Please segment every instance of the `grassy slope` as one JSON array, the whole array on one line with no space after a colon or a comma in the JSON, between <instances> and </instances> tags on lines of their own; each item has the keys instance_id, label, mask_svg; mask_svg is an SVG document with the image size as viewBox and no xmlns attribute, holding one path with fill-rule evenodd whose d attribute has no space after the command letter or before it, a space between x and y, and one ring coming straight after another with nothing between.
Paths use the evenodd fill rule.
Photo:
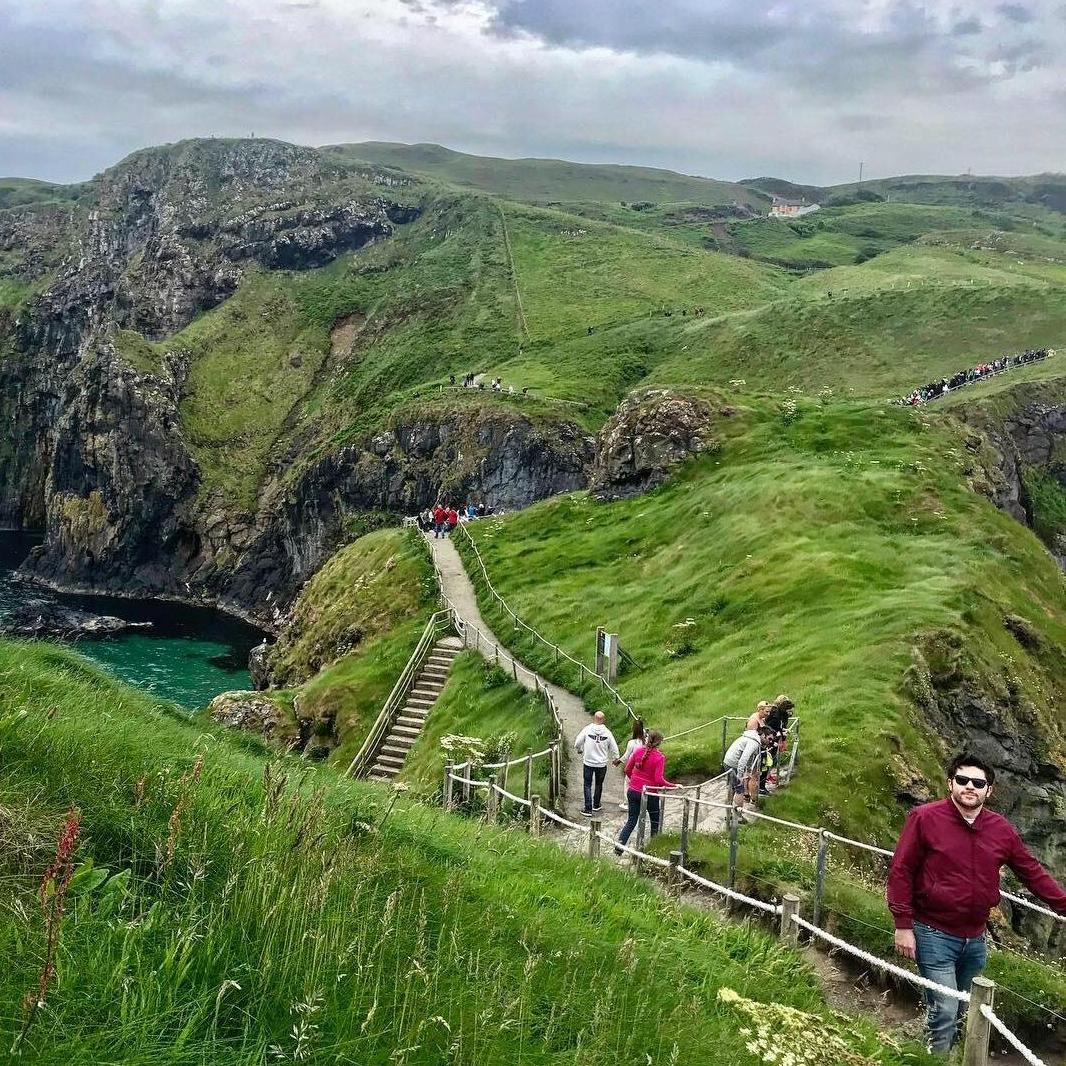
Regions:
<instances>
[{"instance_id":1,"label":"grassy slope","mask_svg":"<svg viewBox=\"0 0 1066 1066\"><path fill-rule=\"evenodd\" d=\"M573 654L588 659L596 625L615 627L644 671L625 677L621 690L652 723L672 733L726 713L746 715L758 700L786 690L797 700L809 738L805 774L789 794L789 811L808 821L840 825L866 839L890 839L898 820L894 778L915 766L934 775L938 753L914 718L901 684L917 635L940 630L962 633L974 669L1005 692L1008 662L1034 707L1032 714L1054 758L1061 759L1062 710L1055 698L1065 676L1066 603L1061 576L1037 540L966 487L972 462L959 431L935 416L898 409L797 401L794 413L786 404L759 401L721 425L722 453L697 461L650 497L600 506L580 494L549 501L515 518L474 526L495 583L519 611ZM695 734L669 746L673 771L717 772L719 737ZM1004 613L1022 614L1048 638L1039 656L1026 651L1001 627ZM687 621L688 654L676 655L678 627Z\"/></svg>"},{"instance_id":2,"label":"grassy slope","mask_svg":"<svg viewBox=\"0 0 1066 1066\"><path fill-rule=\"evenodd\" d=\"M83 827L78 856L123 877L68 901L58 973L21 1049L20 1062L247 1066L272 1058L371 1063L662 1063L692 1060L741 1066L759 1061L746 1052L736 1013L715 999L718 987L819 1013L804 1023L813 1047L835 1029L848 1047L886 1064L925 1061L879 1043L869 1027L830 1022L808 971L764 934L673 905L618 870L527 841L522 833L488 830L416 805L387 813L390 793L305 767L295 786L290 767L163 714L147 697L117 685L64 651L3 643L0 792L9 844L1 859L11 906L0 909L0 1030L7 1049L21 1026L23 995L37 984L45 942L35 894L62 811L77 806Z\"/></svg>"},{"instance_id":3,"label":"grassy slope","mask_svg":"<svg viewBox=\"0 0 1066 1066\"><path fill-rule=\"evenodd\" d=\"M315 723L333 721L337 744L330 757L335 765L346 766L357 751L419 639L432 609L432 570L423 545L407 532L388 529L365 535L336 553L305 586L292 609L292 618L271 650L269 659L280 693L289 704L296 699L301 717Z\"/></svg>"},{"instance_id":4,"label":"grassy slope","mask_svg":"<svg viewBox=\"0 0 1066 1066\"><path fill-rule=\"evenodd\" d=\"M748 203L762 206L768 200L741 185L651 168L602 164L583 164L551 159L507 159L469 155L431 144L407 145L377 141L333 146L327 150L348 158L390 166L462 187L475 189L508 199L539 202L556 201L690 201L706 204Z\"/></svg>"}]
</instances>

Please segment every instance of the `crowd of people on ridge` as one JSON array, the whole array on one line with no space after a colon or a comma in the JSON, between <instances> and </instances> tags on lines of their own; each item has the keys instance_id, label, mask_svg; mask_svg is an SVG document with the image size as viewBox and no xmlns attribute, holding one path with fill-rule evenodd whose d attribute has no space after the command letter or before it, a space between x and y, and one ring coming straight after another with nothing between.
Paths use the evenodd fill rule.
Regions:
<instances>
[{"instance_id":1,"label":"crowd of people on ridge","mask_svg":"<svg viewBox=\"0 0 1066 1066\"><path fill-rule=\"evenodd\" d=\"M449 374L449 383L451 387L458 387L485 390L487 385L482 381L478 383L476 373L471 372L464 375L458 386L455 374ZM512 396L517 393L514 385L503 386L502 378L496 376L491 381L489 387L493 392L501 393L505 392ZM520 391L522 396L528 396L528 387L522 387Z\"/></svg>"},{"instance_id":2,"label":"crowd of people on ridge","mask_svg":"<svg viewBox=\"0 0 1066 1066\"><path fill-rule=\"evenodd\" d=\"M917 406L939 398L949 392L988 376L1047 358L1053 352L1046 348L1026 350L1022 353L1008 356L989 362L983 362L964 370L959 371L950 378L943 378L915 389L910 394L895 401L900 405Z\"/></svg>"},{"instance_id":3,"label":"crowd of people on ridge","mask_svg":"<svg viewBox=\"0 0 1066 1066\"><path fill-rule=\"evenodd\" d=\"M454 530L461 520L465 521L490 516L495 513L495 508L483 502L478 504L469 501L460 511L448 503L437 502L433 508L427 508L416 516L415 522L420 530L426 533L433 532L435 539L446 537Z\"/></svg>"}]
</instances>

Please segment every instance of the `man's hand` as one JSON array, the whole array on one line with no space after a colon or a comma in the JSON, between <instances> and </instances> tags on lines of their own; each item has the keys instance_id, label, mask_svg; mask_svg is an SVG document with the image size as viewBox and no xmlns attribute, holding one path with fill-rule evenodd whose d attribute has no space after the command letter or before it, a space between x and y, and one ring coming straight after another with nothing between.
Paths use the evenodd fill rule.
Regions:
<instances>
[{"instance_id":1,"label":"man's hand","mask_svg":"<svg viewBox=\"0 0 1066 1066\"><path fill-rule=\"evenodd\" d=\"M896 929L894 941L897 954L915 961L916 955L916 944L913 929Z\"/></svg>"}]
</instances>

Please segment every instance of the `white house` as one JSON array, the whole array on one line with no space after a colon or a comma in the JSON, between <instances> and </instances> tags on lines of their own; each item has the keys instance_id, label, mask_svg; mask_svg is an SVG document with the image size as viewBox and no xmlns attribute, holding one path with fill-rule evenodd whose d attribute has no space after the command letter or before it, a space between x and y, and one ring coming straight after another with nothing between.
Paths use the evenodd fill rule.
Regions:
<instances>
[{"instance_id":1,"label":"white house","mask_svg":"<svg viewBox=\"0 0 1066 1066\"><path fill-rule=\"evenodd\" d=\"M795 218L818 211L820 205L810 203L804 200L796 200L774 195L771 209L769 213L770 217L783 218Z\"/></svg>"}]
</instances>

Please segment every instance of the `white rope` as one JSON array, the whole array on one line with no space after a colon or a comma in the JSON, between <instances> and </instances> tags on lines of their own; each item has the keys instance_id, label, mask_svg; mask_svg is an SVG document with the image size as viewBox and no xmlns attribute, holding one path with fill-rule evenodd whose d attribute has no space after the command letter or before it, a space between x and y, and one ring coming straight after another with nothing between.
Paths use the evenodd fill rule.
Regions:
<instances>
[{"instance_id":1,"label":"white rope","mask_svg":"<svg viewBox=\"0 0 1066 1066\"><path fill-rule=\"evenodd\" d=\"M506 762L483 764L483 769L499 769L524 764L529 757L535 760L550 754L552 748L550 747L539 752L533 753L528 756L522 756Z\"/></svg>"},{"instance_id":2,"label":"white rope","mask_svg":"<svg viewBox=\"0 0 1066 1066\"><path fill-rule=\"evenodd\" d=\"M1015 903L1053 918L1060 922L1066 922L1066 915L1062 915L1048 909L1007 891L1001 889L1001 896Z\"/></svg>"},{"instance_id":3,"label":"white rope","mask_svg":"<svg viewBox=\"0 0 1066 1066\"><path fill-rule=\"evenodd\" d=\"M476 788L487 788L491 785L489 781L475 780L455 775L454 773L449 773L449 777L453 781Z\"/></svg>"},{"instance_id":4,"label":"white rope","mask_svg":"<svg viewBox=\"0 0 1066 1066\"><path fill-rule=\"evenodd\" d=\"M989 1004L981 1004L980 1012L1000 1035L1009 1044L1032 1066L1046 1066L1043 1060L1036 1056L999 1018Z\"/></svg>"},{"instance_id":5,"label":"white rope","mask_svg":"<svg viewBox=\"0 0 1066 1066\"><path fill-rule=\"evenodd\" d=\"M678 869L680 873L696 883L711 890L770 914L779 915L781 911L781 906L767 903L734 890L702 877L680 865Z\"/></svg>"},{"instance_id":6,"label":"white rope","mask_svg":"<svg viewBox=\"0 0 1066 1066\"><path fill-rule=\"evenodd\" d=\"M873 853L882 855L891 858L895 852L882 848L878 846L865 843L841 836L826 830L825 833L828 838L837 842L857 847Z\"/></svg>"},{"instance_id":7,"label":"white rope","mask_svg":"<svg viewBox=\"0 0 1066 1066\"><path fill-rule=\"evenodd\" d=\"M669 861L655 856L650 855L628 845L622 843L616 839L602 832L596 834L600 840L620 850L644 861L646 861L660 867L667 868L671 865Z\"/></svg>"},{"instance_id":8,"label":"white rope","mask_svg":"<svg viewBox=\"0 0 1066 1066\"><path fill-rule=\"evenodd\" d=\"M928 990L953 998L968 1004L971 998L969 993L948 987L929 980L919 975L890 963L832 935L795 914L791 914L791 920L805 930L836 947L868 963Z\"/></svg>"},{"instance_id":9,"label":"white rope","mask_svg":"<svg viewBox=\"0 0 1066 1066\"><path fill-rule=\"evenodd\" d=\"M716 802L702 798L688 797L691 803L712 808L728 810L733 806L732 804Z\"/></svg>"},{"instance_id":10,"label":"white rope","mask_svg":"<svg viewBox=\"0 0 1066 1066\"><path fill-rule=\"evenodd\" d=\"M590 831L590 826L574 823L550 810L542 807L541 810L542 815L559 824L574 830L585 832Z\"/></svg>"},{"instance_id":11,"label":"white rope","mask_svg":"<svg viewBox=\"0 0 1066 1066\"><path fill-rule=\"evenodd\" d=\"M531 802L522 797L510 792L498 785L493 785L494 791L501 796L507 798L524 806L531 807Z\"/></svg>"},{"instance_id":12,"label":"white rope","mask_svg":"<svg viewBox=\"0 0 1066 1066\"><path fill-rule=\"evenodd\" d=\"M821 831L818 827L809 826L760 813L754 810L746 809L744 814L749 817L767 821L788 827L820 835Z\"/></svg>"},{"instance_id":13,"label":"white rope","mask_svg":"<svg viewBox=\"0 0 1066 1066\"><path fill-rule=\"evenodd\" d=\"M726 719L723 716L716 719L664 737L664 742L680 738L690 734L720 723Z\"/></svg>"}]
</instances>

